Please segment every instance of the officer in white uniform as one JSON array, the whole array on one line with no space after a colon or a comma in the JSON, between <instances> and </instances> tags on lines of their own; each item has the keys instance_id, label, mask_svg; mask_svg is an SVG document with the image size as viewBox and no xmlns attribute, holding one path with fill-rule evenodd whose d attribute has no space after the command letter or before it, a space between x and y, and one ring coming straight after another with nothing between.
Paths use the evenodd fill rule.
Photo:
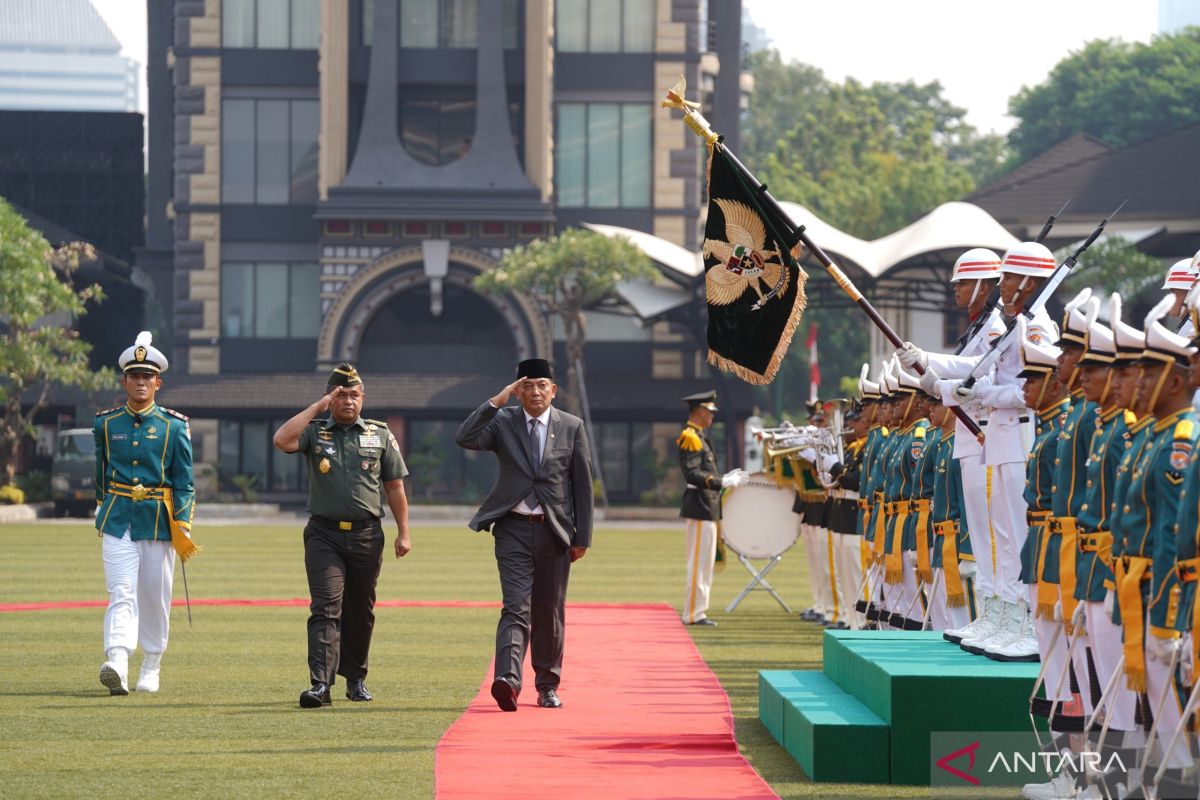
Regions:
<instances>
[{"instance_id":1,"label":"officer in white uniform","mask_svg":"<svg viewBox=\"0 0 1200 800\"><path fill-rule=\"evenodd\" d=\"M975 357L933 357L908 342L898 353L903 363L932 368L939 383L936 387L947 405L968 405L978 399L987 411L986 435L982 450L983 465L990 470L989 517L995 552L994 597L982 599L982 612L974 630L960 640L962 646L984 651L990 638L1006 634L1011 626L1023 625L1025 610L1021 603L1025 593L1020 583L1020 553L1028 532L1024 494L1025 482L1025 461L1028 450L1022 434L1022 425L1031 418L1022 395L1020 342L1012 335L994 368L968 388L963 383L979 359ZM1053 254L1041 243L1026 242L1009 249L1001 260L1000 302L1006 316L1022 314L1057 267ZM1026 314L1026 335L1032 344L1050 343L1058 338L1058 328L1042 308L1029 318Z\"/></svg>"}]
</instances>

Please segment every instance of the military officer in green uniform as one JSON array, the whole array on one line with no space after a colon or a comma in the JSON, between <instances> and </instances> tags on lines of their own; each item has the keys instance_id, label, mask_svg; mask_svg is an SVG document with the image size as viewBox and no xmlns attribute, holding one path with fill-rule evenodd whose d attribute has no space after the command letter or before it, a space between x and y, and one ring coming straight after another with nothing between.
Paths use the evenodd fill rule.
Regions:
<instances>
[{"instance_id":1,"label":"military officer in green uniform","mask_svg":"<svg viewBox=\"0 0 1200 800\"><path fill-rule=\"evenodd\" d=\"M187 417L157 405L154 398L162 385L161 374L168 369L168 359L154 346L150 332L141 332L119 358L127 400L126 405L96 414L94 429L96 465L95 483L97 504L96 526L101 536L102 554L109 602L104 621L105 660L98 676L111 695L128 695L128 658L140 643L144 653L136 690L158 692L161 657L167 645L176 552L185 560L198 550L189 538L194 506L192 451Z\"/></svg>"},{"instance_id":2,"label":"military officer in green uniform","mask_svg":"<svg viewBox=\"0 0 1200 800\"><path fill-rule=\"evenodd\" d=\"M704 391L682 398L690 409L687 424L676 440L681 468L686 485L679 515L687 521L687 576L682 617L684 624L714 626L716 622L708 618L707 614L717 543L717 523L721 518L720 493L722 488L740 485L748 478L743 470L734 470L724 476L719 472L714 449L708 439L706 431L712 424L717 407L715 391Z\"/></svg>"},{"instance_id":3,"label":"military officer in green uniform","mask_svg":"<svg viewBox=\"0 0 1200 800\"><path fill-rule=\"evenodd\" d=\"M304 531L305 561L311 598L308 626L308 653L311 687L300 694L300 707L315 708L331 704L330 689L339 673L347 679L346 697L353 701L370 701L372 697L365 685L369 649L374 621L373 609L385 538L381 521L385 501L399 527L393 551L398 559L412 550L408 524L408 505L402 480L408 473L396 439L384 422L361 417L365 385L352 365L342 362L330 375L326 395L280 427L274 437L274 445L283 452L303 454L309 473L308 523Z\"/></svg>"}]
</instances>

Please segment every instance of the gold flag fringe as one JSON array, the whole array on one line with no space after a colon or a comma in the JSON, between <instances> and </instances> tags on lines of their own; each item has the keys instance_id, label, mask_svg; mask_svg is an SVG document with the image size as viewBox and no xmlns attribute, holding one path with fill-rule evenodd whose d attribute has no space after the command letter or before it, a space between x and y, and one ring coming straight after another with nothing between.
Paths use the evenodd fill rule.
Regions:
<instances>
[{"instance_id":1,"label":"gold flag fringe","mask_svg":"<svg viewBox=\"0 0 1200 800\"><path fill-rule=\"evenodd\" d=\"M758 373L736 362L726 358L710 348L708 352L707 363L726 372L731 372L745 382L756 385L765 385L771 383L776 375L790 347L792 339L807 306L805 287L808 275L803 269L798 267L796 294L788 320L765 372Z\"/></svg>"}]
</instances>

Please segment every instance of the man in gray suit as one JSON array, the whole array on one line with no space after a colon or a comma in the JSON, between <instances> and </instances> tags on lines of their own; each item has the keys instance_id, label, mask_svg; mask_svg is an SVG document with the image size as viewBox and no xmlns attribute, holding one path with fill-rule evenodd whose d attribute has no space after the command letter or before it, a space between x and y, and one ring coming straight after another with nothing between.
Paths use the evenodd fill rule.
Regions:
<instances>
[{"instance_id":1,"label":"man in gray suit","mask_svg":"<svg viewBox=\"0 0 1200 800\"><path fill-rule=\"evenodd\" d=\"M591 543L593 499L589 446L582 420L552 407L557 388L547 360L531 359L520 362L517 379L474 411L458 429L455 440L462 449L495 451L499 462L499 477L468 526L475 531L492 529L504 603L497 630L494 681L490 691L503 711L516 711L526 649L532 639L532 659L539 707L559 708L563 705L557 695L564 647L564 607L570 564L582 557ZM515 394L522 408L504 408Z\"/></svg>"}]
</instances>

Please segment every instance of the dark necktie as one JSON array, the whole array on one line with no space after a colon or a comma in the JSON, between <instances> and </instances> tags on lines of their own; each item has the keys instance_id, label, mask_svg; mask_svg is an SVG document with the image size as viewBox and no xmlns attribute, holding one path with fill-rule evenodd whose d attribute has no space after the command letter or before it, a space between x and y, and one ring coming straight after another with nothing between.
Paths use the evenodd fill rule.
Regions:
<instances>
[{"instance_id":1,"label":"dark necktie","mask_svg":"<svg viewBox=\"0 0 1200 800\"><path fill-rule=\"evenodd\" d=\"M535 476L540 466L541 456L541 451L539 446L538 427L538 419L531 419L529 431L529 447L532 459L533 469ZM531 492L529 496L525 498L525 503L531 510L537 508L538 504L536 494Z\"/></svg>"}]
</instances>

